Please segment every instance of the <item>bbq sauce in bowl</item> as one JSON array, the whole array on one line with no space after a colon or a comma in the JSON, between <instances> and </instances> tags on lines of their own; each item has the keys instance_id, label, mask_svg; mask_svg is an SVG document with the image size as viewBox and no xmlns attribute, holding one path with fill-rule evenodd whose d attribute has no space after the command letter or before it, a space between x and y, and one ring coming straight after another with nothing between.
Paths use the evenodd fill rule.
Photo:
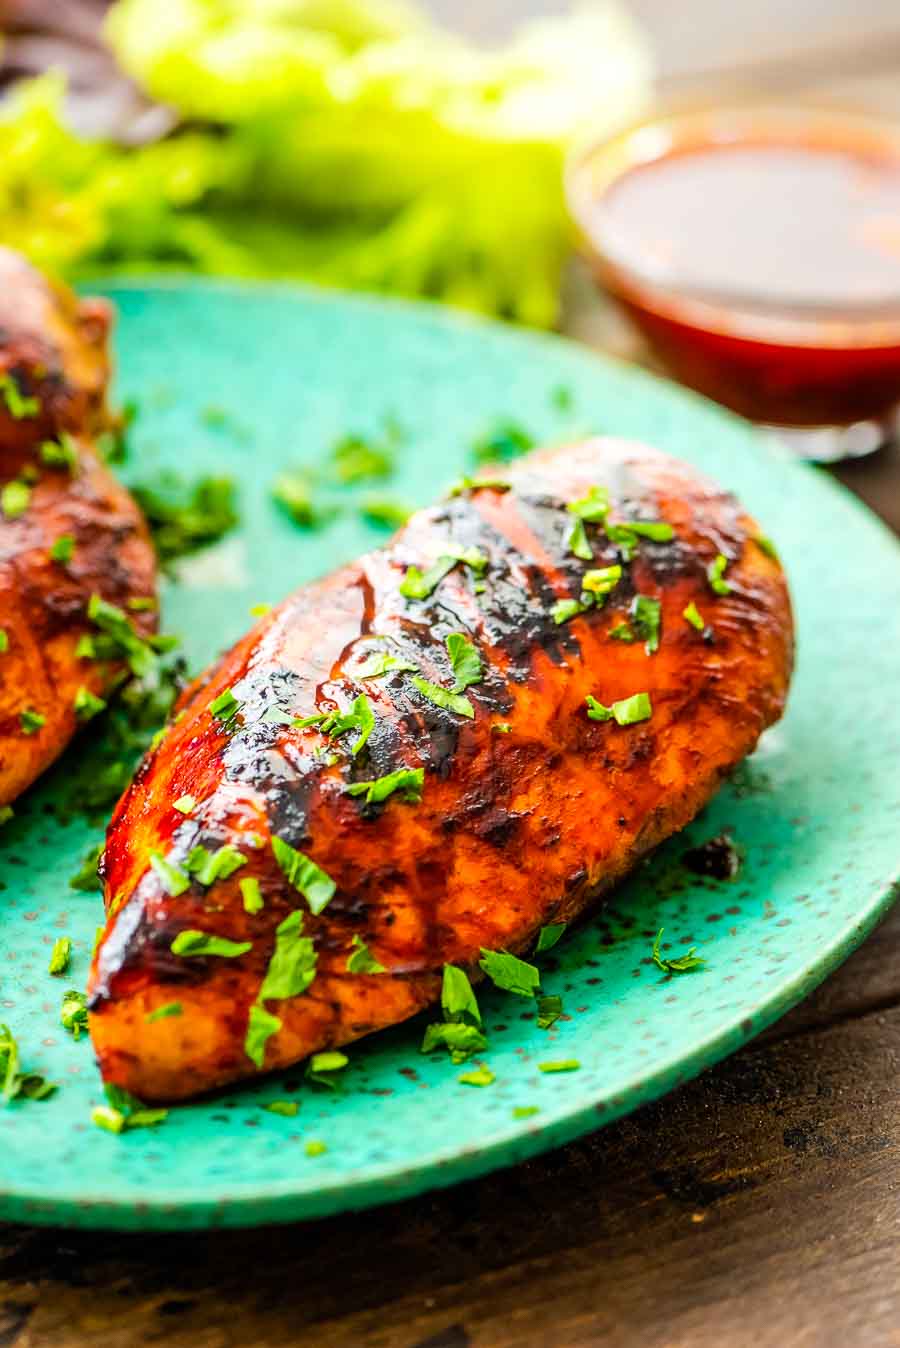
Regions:
<instances>
[{"instance_id":1,"label":"bbq sauce in bowl","mask_svg":"<svg viewBox=\"0 0 900 1348\"><path fill-rule=\"evenodd\" d=\"M678 379L753 419L789 427L839 427L886 418L900 399L900 130L861 116L803 109L746 107L677 115L637 127L616 140L576 156L569 169L568 190L573 212L601 281L621 303L668 368Z\"/></svg>"}]
</instances>

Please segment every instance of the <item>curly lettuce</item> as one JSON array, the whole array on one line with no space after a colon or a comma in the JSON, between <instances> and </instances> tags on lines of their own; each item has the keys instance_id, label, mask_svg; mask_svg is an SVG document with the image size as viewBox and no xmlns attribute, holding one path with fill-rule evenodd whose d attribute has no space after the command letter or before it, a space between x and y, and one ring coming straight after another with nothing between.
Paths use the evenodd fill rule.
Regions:
<instances>
[{"instance_id":1,"label":"curly lettuce","mask_svg":"<svg viewBox=\"0 0 900 1348\"><path fill-rule=\"evenodd\" d=\"M560 18L529 23L504 49L483 53L435 26L415 7L400 0L166 0L118 0L107 18L107 36L123 68L153 98L175 110L181 129L159 144L133 148L79 139L63 123L63 85L52 75L21 86L0 115L0 237L45 267L76 277L87 272L184 268L208 273L305 279L331 285L424 296L544 327L557 320L561 269L571 244L560 179L565 148L586 129L605 132L638 113L649 85L649 64L639 36L613 3L597 3Z\"/></svg>"}]
</instances>

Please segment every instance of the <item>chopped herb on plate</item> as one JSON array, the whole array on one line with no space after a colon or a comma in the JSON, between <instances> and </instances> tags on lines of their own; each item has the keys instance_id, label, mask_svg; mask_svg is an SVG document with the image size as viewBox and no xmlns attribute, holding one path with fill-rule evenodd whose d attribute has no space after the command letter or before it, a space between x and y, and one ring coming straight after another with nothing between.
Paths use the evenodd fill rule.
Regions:
<instances>
[{"instance_id":1,"label":"chopped herb on plate","mask_svg":"<svg viewBox=\"0 0 900 1348\"><path fill-rule=\"evenodd\" d=\"M374 975L385 973L386 969L372 954L365 942L358 934L354 934L351 942L352 952L348 958L346 969L348 973Z\"/></svg>"},{"instance_id":2,"label":"chopped herb on plate","mask_svg":"<svg viewBox=\"0 0 900 1348\"><path fill-rule=\"evenodd\" d=\"M618 725L627 726L649 719L652 714L652 707L648 693L642 692L614 702L607 707L591 695L587 695L588 719L599 721L615 720Z\"/></svg>"},{"instance_id":3,"label":"chopped herb on plate","mask_svg":"<svg viewBox=\"0 0 900 1348\"><path fill-rule=\"evenodd\" d=\"M352 797L365 796L365 804L380 803L399 791L404 800L411 803L418 803L421 799L425 769L401 769L374 780L351 783L345 788Z\"/></svg>"},{"instance_id":4,"label":"chopped herb on plate","mask_svg":"<svg viewBox=\"0 0 900 1348\"><path fill-rule=\"evenodd\" d=\"M192 929L181 931L174 939L170 948L173 954L184 957L208 957L237 958L252 949L252 942L237 942L214 934Z\"/></svg>"},{"instance_id":5,"label":"chopped herb on plate","mask_svg":"<svg viewBox=\"0 0 900 1348\"><path fill-rule=\"evenodd\" d=\"M482 949L479 966L498 988L526 997L533 997L540 984L540 973L536 967L504 951L491 951Z\"/></svg>"},{"instance_id":6,"label":"chopped herb on plate","mask_svg":"<svg viewBox=\"0 0 900 1348\"><path fill-rule=\"evenodd\" d=\"M60 1022L65 1030L78 1040L82 1032L86 1032L88 1028L88 1015L86 1003L86 995L81 991L74 989L69 989L63 994L60 1010Z\"/></svg>"},{"instance_id":7,"label":"chopped herb on plate","mask_svg":"<svg viewBox=\"0 0 900 1348\"><path fill-rule=\"evenodd\" d=\"M72 945L71 938L63 936L56 939L53 946L47 971L52 975L61 975L67 972L71 961Z\"/></svg>"},{"instance_id":8,"label":"chopped herb on plate","mask_svg":"<svg viewBox=\"0 0 900 1348\"><path fill-rule=\"evenodd\" d=\"M455 693L416 676L411 681L422 696L439 708L452 712L470 719L474 719L475 713L472 705L468 698Z\"/></svg>"},{"instance_id":9,"label":"chopped herb on plate","mask_svg":"<svg viewBox=\"0 0 900 1348\"><path fill-rule=\"evenodd\" d=\"M728 560L722 553L718 553L714 559L707 568L707 576L710 587L716 595L723 596L731 593L731 587L724 578L724 574L728 565Z\"/></svg>"},{"instance_id":10,"label":"chopped herb on plate","mask_svg":"<svg viewBox=\"0 0 900 1348\"><path fill-rule=\"evenodd\" d=\"M282 1000L296 997L305 993L314 980L316 973L317 956L312 938L304 935L304 915L299 909L289 914L277 926L275 934L275 946L257 1000L262 1003L268 1000Z\"/></svg>"},{"instance_id":11,"label":"chopped herb on plate","mask_svg":"<svg viewBox=\"0 0 900 1348\"><path fill-rule=\"evenodd\" d=\"M272 836L272 849L277 862L290 883L306 900L311 912L315 914L321 913L335 893L336 885L332 878L305 854L295 849L279 836Z\"/></svg>"},{"instance_id":12,"label":"chopped herb on plate","mask_svg":"<svg viewBox=\"0 0 900 1348\"><path fill-rule=\"evenodd\" d=\"M459 1075L458 1079L460 1083L478 1087L484 1087L493 1083L496 1078L488 1068L482 1064L475 1069L469 1071Z\"/></svg>"},{"instance_id":13,"label":"chopped herb on plate","mask_svg":"<svg viewBox=\"0 0 900 1348\"><path fill-rule=\"evenodd\" d=\"M553 948L559 941L566 929L567 924L564 922L554 924L550 924L541 928L535 950L535 954L543 953Z\"/></svg>"},{"instance_id":14,"label":"chopped herb on plate","mask_svg":"<svg viewBox=\"0 0 900 1348\"><path fill-rule=\"evenodd\" d=\"M696 947L692 946L685 955L671 959L663 957L660 953L660 949L664 928L660 928L653 945L652 958L655 965L668 974L688 972L702 967L706 962L705 958L696 956Z\"/></svg>"}]
</instances>

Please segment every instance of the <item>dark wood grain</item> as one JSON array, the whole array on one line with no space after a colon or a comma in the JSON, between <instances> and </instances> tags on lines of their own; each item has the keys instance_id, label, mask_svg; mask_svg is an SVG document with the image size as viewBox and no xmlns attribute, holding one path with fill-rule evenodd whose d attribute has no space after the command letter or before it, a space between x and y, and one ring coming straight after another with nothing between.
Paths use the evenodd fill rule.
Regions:
<instances>
[{"instance_id":1,"label":"dark wood grain","mask_svg":"<svg viewBox=\"0 0 900 1348\"><path fill-rule=\"evenodd\" d=\"M94 1341L113 1348L156 1342L171 1347L295 1344L382 1348L507 1348L593 1344L749 1348L833 1348L900 1343L900 1251L896 1181L900 1157L898 973L882 982L877 1005L865 1011L859 993L900 940L900 912L838 974L772 1034L667 1099L546 1158L447 1192L372 1212L286 1229L152 1238L7 1229L0 1237L0 1343L25 1348L72 1348Z\"/></svg>"},{"instance_id":2,"label":"dark wood grain","mask_svg":"<svg viewBox=\"0 0 900 1348\"><path fill-rule=\"evenodd\" d=\"M134 1348L149 1343L174 1348L588 1348L900 1348L900 916L897 909L834 977L761 1039L680 1091L607 1129L539 1160L450 1191L372 1212L291 1228L208 1235L147 1237L0 1228L0 1348ZM717 0L633 0L658 46L667 91L708 93L747 85L825 94L900 114L900 10L885 0L759 0L724 4ZM567 307L569 332L603 348L641 359L639 344L574 267ZM839 477L900 532L900 453L895 449L836 470ZM475 33L498 32L516 16L554 8L549 0L432 0L432 7Z\"/></svg>"}]
</instances>

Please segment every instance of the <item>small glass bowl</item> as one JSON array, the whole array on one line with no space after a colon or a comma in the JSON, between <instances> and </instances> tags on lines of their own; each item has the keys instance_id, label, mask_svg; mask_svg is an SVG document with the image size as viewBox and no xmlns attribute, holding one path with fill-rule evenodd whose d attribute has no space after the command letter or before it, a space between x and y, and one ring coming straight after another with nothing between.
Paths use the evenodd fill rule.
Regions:
<instances>
[{"instance_id":1,"label":"small glass bowl","mask_svg":"<svg viewBox=\"0 0 900 1348\"><path fill-rule=\"evenodd\" d=\"M710 292L674 277L659 256L643 255L603 201L614 184L632 170L686 151L755 144L846 150L858 158L900 167L900 127L858 113L819 107L750 103L670 113L639 123L610 140L580 147L571 154L564 177L568 204L581 238L582 248L600 283L619 303L673 377L751 419L778 428L800 454L823 462L863 454L892 439L900 396L900 294L860 304L796 301L754 290L750 284Z\"/></svg>"}]
</instances>

